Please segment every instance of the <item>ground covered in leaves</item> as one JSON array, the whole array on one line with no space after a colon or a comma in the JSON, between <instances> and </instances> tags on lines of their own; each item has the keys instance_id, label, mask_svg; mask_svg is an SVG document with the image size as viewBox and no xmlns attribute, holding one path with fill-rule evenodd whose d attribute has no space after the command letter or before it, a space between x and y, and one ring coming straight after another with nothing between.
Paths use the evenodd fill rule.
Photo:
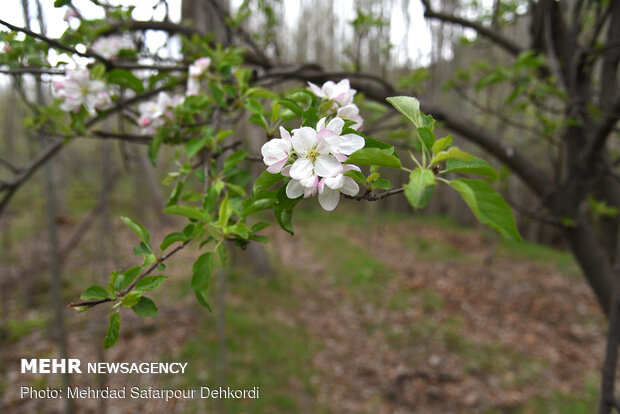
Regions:
<instances>
[{"instance_id":1,"label":"ground covered in leaves","mask_svg":"<svg viewBox=\"0 0 620 414\"><path fill-rule=\"evenodd\" d=\"M149 412L306 413L591 413L596 405L598 374L604 347L604 319L569 254L530 244L504 245L484 231L465 230L442 220L423 218L311 213L297 215L295 237L274 228L267 231L272 240L267 248L274 271L257 277L250 266L240 264L227 273L226 324L226 385L237 388L260 387L260 400L224 401L220 407L211 400L170 401L146 400L106 401L106 413ZM118 376L75 376L73 384L117 387L138 385L171 388L192 388L217 385L219 339L216 327L217 305L211 315L196 304L188 289L190 265L196 252L188 248L170 264L167 288L153 295L161 311L156 319L144 320L124 311L120 343L110 351L100 349L107 312L103 308L88 314L66 313L70 356L87 361L188 361L188 375ZM23 276L35 259L18 256L2 263L2 316L0 328L0 408L7 413L62 412L62 401L21 400L18 395L19 385L42 387L60 385L60 378L50 375L19 375L19 358L54 356L57 350L47 328L49 311L44 273ZM68 303L87 284L102 283L112 264L95 262L90 241L85 241L66 266L63 292ZM99 401L76 401L80 413L104 413ZM115 245L129 253L133 237L119 227ZM122 263L131 263L131 256L125 255Z\"/></svg>"}]
</instances>

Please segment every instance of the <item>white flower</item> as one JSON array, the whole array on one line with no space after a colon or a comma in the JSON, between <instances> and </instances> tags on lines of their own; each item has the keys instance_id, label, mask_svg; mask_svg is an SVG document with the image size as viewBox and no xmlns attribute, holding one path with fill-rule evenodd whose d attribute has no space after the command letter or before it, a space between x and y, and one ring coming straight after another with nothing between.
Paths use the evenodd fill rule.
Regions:
<instances>
[{"instance_id":1,"label":"white flower","mask_svg":"<svg viewBox=\"0 0 620 414\"><path fill-rule=\"evenodd\" d=\"M173 118L173 108L183 102L184 97L180 95L176 95L172 98L165 92L160 92L156 100L148 101L140 104L138 108L140 115L138 122L142 129L142 133L151 134L155 133L156 129L165 123L164 117Z\"/></svg>"},{"instance_id":2,"label":"white flower","mask_svg":"<svg viewBox=\"0 0 620 414\"><path fill-rule=\"evenodd\" d=\"M307 127L293 130L292 141L292 146L299 158L295 160L289 171L291 178L298 180L303 180L313 176L328 177L336 175L341 168L341 164L334 156L329 153L329 147L326 141L321 137L317 133L313 128Z\"/></svg>"},{"instance_id":3,"label":"white flower","mask_svg":"<svg viewBox=\"0 0 620 414\"><path fill-rule=\"evenodd\" d=\"M350 170L360 171L358 166L347 164L342 166L342 168L340 172L334 176L323 178L318 184L319 202L322 208L328 211L334 210L338 205L341 193L351 196L356 196L360 188L352 177L344 176L344 173Z\"/></svg>"},{"instance_id":4,"label":"white flower","mask_svg":"<svg viewBox=\"0 0 620 414\"><path fill-rule=\"evenodd\" d=\"M188 96L193 95L198 95L200 92L200 84L201 86L200 78L205 72L209 67L211 63L211 59L208 57L204 57L196 60L189 68L189 74L187 84L187 91L186 93Z\"/></svg>"},{"instance_id":5,"label":"white flower","mask_svg":"<svg viewBox=\"0 0 620 414\"><path fill-rule=\"evenodd\" d=\"M261 155L262 153L264 163L268 166L267 171L273 174L280 173L287 162L288 161L292 151L292 140L290 135L287 130L280 126L280 132L281 138L272 139L263 145L261 149Z\"/></svg>"},{"instance_id":6,"label":"white flower","mask_svg":"<svg viewBox=\"0 0 620 414\"><path fill-rule=\"evenodd\" d=\"M107 37L99 38L92 44L92 51L105 58L111 60L115 59L121 50L132 50L136 48L132 40L126 37L119 35L114 35Z\"/></svg>"},{"instance_id":7,"label":"white flower","mask_svg":"<svg viewBox=\"0 0 620 414\"><path fill-rule=\"evenodd\" d=\"M63 18L63 19L65 22L69 22L72 18L78 18L79 16L75 10L74 8L68 7Z\"/></svg>"},{"instance_id":8,"label":"white flower","mask_svg":"<svg viewBox=\"0 0 620 414\"><path fill-rule=\"evenodd\" d=\"M326 126L324 117L317 124L316 130L317 134L325 140L328 145L330 152L341 162L345 161L348 155L364 147L365 141L363 137L353 133L349 134L341 135L345 123L343 119L335 116Z\"/></svg>"},{"instance_id":9,"label":"white flower","mask_svg":"<svg viewBox=\"0 0 620 414\"><path fill-rule=\"evenodd\" d=\"M89 71L85 68L80 68L76 69L67 69L65 76L62 80L55 82L55 88L60 98L64 100L60 107L65 111L78 112L83 104L90 113L96 109L103 109L111 103L110 95L105 91L106 86L104 82L99 80L91 80Z\"/></svg>"},{"instance_id":10,"label":"white flower","mask_svg":"<svg viewBox=\"0 0 620 414\"><path fill-rule=\"evenodd\" d=\"M347 105L337 109L337 116L346 120L350 120L355 122L355 124L351 125L351 129L360 130L363 126L363 119L359 113L359 109L356 104L351 103Z\"/></svg>"},{"instance_id":11,"label":"white flower","mask_svg":"<svg viewBox=\"0 0 620 414\"><path fill-rule=\"evenodd\" d=\"M318 97L334 101L335 105L342 107L351 104L356 91L350 87L350 83L348 79L344 79L337 83L337 84L332 81L326 81L321 88L310 82L308 83L312 92Z\"/></svg>"},{"instance_id":12,"label":"white flower","mask_svg":"<svg viewBox=\"0 0 620 414\"><path fill-rule=\"evenodd\" d=\"M198 77L202 75L209 67L211 63L211 59L208 57L202 57L204 58L197 59L189 68L189 76L192 77Z\"/></svg>"}]
</instances>

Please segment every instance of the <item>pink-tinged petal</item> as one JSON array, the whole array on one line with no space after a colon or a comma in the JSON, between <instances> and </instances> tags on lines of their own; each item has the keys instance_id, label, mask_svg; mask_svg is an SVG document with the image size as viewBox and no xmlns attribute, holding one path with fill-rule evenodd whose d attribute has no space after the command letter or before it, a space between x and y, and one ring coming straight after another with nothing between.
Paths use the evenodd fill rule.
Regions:
<instances>
[{"instance_id":1,"label":"pink-tinged petal","mask_svg":"<svg viewBox=\"0 0 620 414\"><path fill-rule=\"evenodd\" d=\"M290 175L293 179L300 180L309 177L313 175L313 165L311 161L307 159L297 159L293 164L290 170Z\"/></svg>"},{"instance_id":2,"label":"pink-tinged petal","mask_svg":"<svg viewBox=\"0 0 620 414\"><path fill-rule=\"evenodd\" d=\"M289 142L291 142L291 136L287 130L281 126L279 128L281 138Z\"/></svg>"},{"instance_id":3,"label":"pink-tinged petal","mask_svg":"<svg viewBox=\"0 0 620 414\"><path fill-rule=\"evenodd\" d=\"M327 129L332 131L339 136L342 132L344 125L344 121L342 118L336 117L330 121L327 125Z\"/></svg>"},{"instance_id":4,"label":"pink-tinged petal","mask_svg":"<svg viewBox=\"0 0 620 414\"><path fill-rule=\"evenodd\" d=\"M266 159L271 159L275 161L278 161L282 159L287 159L290 152L291 146L289 142L283 139L272 139L263 145L261 149L261 155Z\"/></svg>"},{"instance_id":5,"label":"pink-tinged petal","mask_svg":"<svg viewBox=\"0 0 620 414\"><path fill-rule=\"evenodd\" d=\"M347 160L348 156L344 154L340 153L333 153L334 157L340 162L343 163Z\"/></svg>"},{"instance_id":6,"label":"pink-tinged petal","mask_svg":"<svg viewBox=\"0 0 620 414\"><path fill-rule=\"evenodd\" d=\"M139 118L139 125L144 128L150 125L152 120L150 119L152 118L145 116L143 116Z\"/></svg>"},{"instance_id":7,"label":"pink-tinged petal","mask_svg":"<svg viewBox=\"0 0 620 414\"><path fill-rule=\"evenodd\" d=\"M303 195L304 193L304 187L300 184L298 180L293 179L292 178L287 185L286 189L286 193L287 197L291 199L295 199Z\"/></svg>"},{"instance_id":8,"label":"pink-tinged petal","mask_svg":"<svg viewBox=\"0 0 620 414\"><path fill-rule=\"evenodd\" d=\"M350 177L346 176L344 176L343 186L340 188L340 192L347 195L352 196L356 196L359 191L359 187L356 181Z\"/></svg>"},{"instance_id":9,"label":"pink-tinged petal","mask_svg":"<svg viewBox=\"0 0 620 414\"><path fill-rule=\"evenodd\" d=\"M317 175L323 177L332 177L337 175L341 173L342 169L342 165L334 156L330 155L320 155L316 160L314 167L314 170Z\"/></svg>"},{"instance_id":10,"label":"pink-tinged petal","mask_svg":"<svg viewBox=\"0 0 620 414\"><path fill-rule=\"evenodd\" d=\"M331 211L335 209L339 202L340 196L340 192L337 190L333 190L327 187L324 187L322 192L319 193L319 203L323 209L327 211Z\"/></svg>"},{"instance_id":11,"label":"pink-tinged petal","mask_svg":"<svg viewBox=\"0 0 620 414\"><path fill-rule=\"evenodd\" d=\"M316 127L316 131L319 133L323 130L325 129L326 119L326 117L322 117L318 122Z\"/></svg>"},{"instance_id":12,"label":"pink-tinged petal","mask_svg":"<svg viewBox=\"0 0 620 414\"><path fill-rule=\"evenodd\" d=\"M352 118L359 115L359 108L354 104L349 104L338 109L337 114L340 117L350 120L355 120Z\"/></svg>"},{"instance_id":13,"label":"pink-tinged petal","mask_svg":"<svg viewBox=\"0 0 620 414\"><path fill-rule=\"evenodd\" d=\"M316 131L312 128L308 127L303 127L293 131L292 142L293 147L298 154L305 154L309 150L313 148L317 145L317 135Z\"/></svg>"},{"instance_id":14,"label":"pink-tinged petal","mask_svg":"<svg viewBox=\"0 0 620 414\"><path fill-rule=\"evenodd\" d=\"M344 180L344 176L341 174L336 175L338 176L333 177L329 177L325 179L325 185L330 188L334 190L338 190L343 186Z\"/></svg>"},{"instance_id":15,"label":"pink-tinged petal","mask_svg":"<svg viewBox=\"0 0 620 414\"><path fill-rule=\"evenodd\" d=\"M273 174L276 174L280 172L288 160L289 159L282 159L282 160L272 164L272 165L267 168L267 171Z\"/></svg>"},{"instance_id":16,"label":"pink-tinged petal","mask_svg":"<svg viewBox=\"0 0 620 414\"><path fill-rule=\"evenodd\" d=\"M286 165L286 166L282 168L281 174L286 177L290 177L290 173L291 165Z\"/></svg>"},{"instance_id":17,"label":"pink-tinged petal","mask_svg":"<svg viewBox=\"0 0 620 414\"><path fill-rule=\"evenodd\" d=\"M361 168L356 165L352 164L343 164L343 173L351 170L355 170L356 171L361 172Z\"/></svg>"},{"instance_id":18,"label":"pink-tinged petal","mask_svg":"<svg viewBox=\"0 0 620 414\"><path fill-rule=\"evenodd\" d=\"M316 85L310 82L308 82L308 83L313 94L317 96L317 97L324 98L325 96L325 94L321 88L320 88Z\"/></svg>"},{"instance_id":19,"label":"pink-tinged petal","mask_svg":"<svg viewBox=\"0 0 620 414\"><path fill-rule=\"evenodd\" d=\"M324 138L320 135L317 135L317 148L316 148L319 154L326 155L330 153L332 148L337 148L334 143L337 143L337 137L336 135L334 139L333 136L329 141Z\"/></svg>"},{"instance_id":20,"label":"pink-tinged petal","mask_svg":"<svg viewBox=\"0 0 620 414\"><path fill-rule=\"evenodd\" d=\"M336 84L332 81L328 81L323 84L322 89L322 90L324 94L327 98L332 99L335 97L336 91Z\"/></svg>"},{"instance_id":21,"label":"pink-tinged petal","mask_svg":"<svg viewBox=\"0 0 620 414\"><path fill-rule=\"evenodd\" d=\"M344 154L349 155L358 150L364 147L365 143L364 138L356 134L347 134L340 137L339 144L339 151Z\"/></svg>"}]
</instances>

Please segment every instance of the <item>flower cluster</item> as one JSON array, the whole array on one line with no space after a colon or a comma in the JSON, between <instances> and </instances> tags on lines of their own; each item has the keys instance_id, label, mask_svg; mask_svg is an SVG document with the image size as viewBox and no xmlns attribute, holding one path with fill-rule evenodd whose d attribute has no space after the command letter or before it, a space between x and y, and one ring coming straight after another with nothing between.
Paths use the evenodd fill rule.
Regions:
<instances>
[{"instance_id":1,"label":"flower cluster","mask_svg":"<svg viewBox=\"0 0 620 414\"><path fill-rule=\"evenodd\" d=\"M136 48L132 40L124 36L118 35L114 35L112 36L99 38L95 40L92 46L92 51L107 59L114 60L121 50L132 50Z\"/></svg>"},{"instance_id":2,"label":"flower cluster","mask_svg":"<svg viewBox=\"0 0 620 414\"><path fill-rule=\"evenodd\" d=\"M359 187L353 179L343 174L350 170L361 171L357 166L343 163L350 154L364 147L364 138L356 134L342 134L345 121L341 118L335 117L326 124L326 119L322 118L315 128L303 127L293 130L291 135L285 128L280 127L281 138L273 139L264 144L261 150L263 160L268 167L267 171L271 173L278 173L291 178L286 188L286 193L289 198L294 199L303 195L305 199L318 194L320 206L328 211L332 211L338 205L341 193L352 196L358 193Z\"/></svg>"},{"instance_id":3,"label":"flower cluster","mask_svg":"<svg viewBox=\"0 0 620 414\"><path fill-rule=\"evenodd\" d=\"M146 102L140 104L138 108L140 115L138 122L144 134L154 134L159 126L164 125L166 119L172 119L174 115L172 109L184 101L184 96L180 95L175 95L172 97L165 92L160 92L157 97L157 99Z\"/></svg>"},{"instance_id":4,"label":"flower cluster","mask_svg":"<svg viewBox=\"0 0 620 414\"><path fill-rule=\"evenodd\" d=\"M350 88L350 83L348 79L344 79L336 84L332 81L327 81L320 87L308 81L311 90L317 97L332 101L332 110L336 111L337 116L346 120L350 120L356 122L350 127L356 130L360 130L363 125L363 120L360 114L359 109L352 101L357 90Z\"/></svg>"},{"instance_id":5,"label":"flower cluster","mask_svg":"<svg viewBox=\"0 0 620 414\"><path fill-rule=\"evenodd\" d=\"M198 95L200 92L200 79L209 67L211 63L211 59L207 57L202 58L198 59L189 67L189 73L187 85L187 95Z\"/></svg>"},{"instance_id":6,"label":"flower cluster","mask_svg":"<svg viewBox=\"0 0 620 414\"><path fill-rule=\"evenodd\" d=\"M63 101L59 108L65 111L77 112L81 109L82 105L91 113L96 109L101 110L107 108L111 103L111 99L109 94L106 90L106 86L104 82L100 80L90 80L90 71L86 68L79 68L75 69L67 69L65 76L62 80L55 82L54 86L59 96Z\"/></svg>"}]
</instances>

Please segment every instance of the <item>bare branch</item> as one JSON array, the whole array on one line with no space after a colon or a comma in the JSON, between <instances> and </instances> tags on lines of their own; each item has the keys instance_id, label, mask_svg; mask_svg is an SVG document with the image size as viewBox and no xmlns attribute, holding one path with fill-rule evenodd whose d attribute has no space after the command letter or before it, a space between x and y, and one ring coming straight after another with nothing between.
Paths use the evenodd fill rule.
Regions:
<instances>
[{"instance_id":1,"label":"bare branch","mask_svg":"<svg viewBox=\"0 0 620 414\"><path fill-rule=\"evenodd\" d=\"M497 31L484 26L479 23L455 16L454 15L435 11L431 8L430 0L421 0L422 3L425 9L424 16L428 18L435 19L451 23L472 29L482 36L486 37L494 43L501 47L509 53L516 56L520 54L524 49L520 46L509 39L503 36Z\"/></svg>"},{"instance_id":2,"label":"bare branch","mask_svg":"<svg viewBox=\"0 0 620 414\"><path fill-rule=\"evenodd\" d=\"M394 195L399 194L404 192L404 188L399 188L397 189L390 190L380 193L373 193L369 190L360 195L352 196L344 194L345 198L351 199L359 201L363 200L372 201L377 201L388 197Z\"/></svg>"}]
</instances>

